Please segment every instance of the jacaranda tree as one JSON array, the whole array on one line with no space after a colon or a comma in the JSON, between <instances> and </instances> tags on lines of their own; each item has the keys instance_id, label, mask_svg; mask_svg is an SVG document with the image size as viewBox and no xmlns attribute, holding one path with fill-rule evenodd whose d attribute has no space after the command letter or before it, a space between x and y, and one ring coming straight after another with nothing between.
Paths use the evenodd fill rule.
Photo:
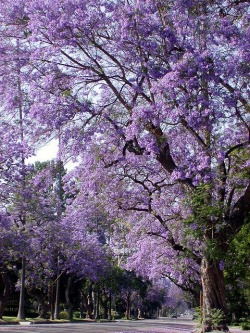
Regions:
<instances>
[{"instance_id":1,"label":"jacaranda tree","mask_svg":"<svg viewBox=\"0 0 250 333\"><path fill-rule=\"evenodd\" d=\"M203 296L203 333L212 329L211 315L214 309L219 309L227 315L223 271L223 256L227 251L230 242L244 224L250 210L249 153L249 89L246 82L249 77L249 1L224 0L174 0L55 0L51 1L25 0L15 4L11 1L1 1L1 19L20 31L29 48L29 57L26 68L21 74L25 79L31 103L29 114L39 122L44 133L60 132L62 153L66 156L81 157L78 177L79 187L77 203L86 204L87 200L103 207L111 217L130 224L131 236L136 235L133 250L146 248L140 235L150 236L152 252L156 246L155 237L161 239L168 257L175 258L184 273L187 267L196 272L199 267ZM217 330L227 330L226 324L224 320L218 325ZM165 259L162 264L171 264L174 275L173 261ZM171 266L165 270L171 276Z\"/></svg>"}]
</instances>

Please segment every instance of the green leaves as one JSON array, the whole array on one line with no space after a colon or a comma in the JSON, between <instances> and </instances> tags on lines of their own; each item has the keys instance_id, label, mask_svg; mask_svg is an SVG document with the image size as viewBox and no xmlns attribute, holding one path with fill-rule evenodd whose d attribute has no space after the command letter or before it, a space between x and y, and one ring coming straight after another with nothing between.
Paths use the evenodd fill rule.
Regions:
<instances>
[{"instance_id":1,"label":"green leaves","mask_svg":"<svg viewBox=\"0 0 250 333\"><path fill-rule=\"evenodd\" d=\"M213 240L216 233L223 227L223 223L221 220L221 213L222 211L220 205L216 202L214 203L212 199L212 189L210 184L203 184L199 186L198 185L190 195L186 202L186 204L191 212L185 221L189 228L187 232L195 237L201 237L209 233L211 234L210 240L206 239L212 242L210 243L215 243Z\"/></svg>"},{"instance_id":2,"label":"green leaves","mask_svg":"<svg viewBox=\"0 0 250 333\"><path fill-rule=\"evenodd\" d=\"M250 261L249 257L250 239L250 233L249 222L247 222L233 240L230 245L228 253L225 259L225 279L227 287L227 292L228 306L230 315L234 317L234 321L240 321L240 318L246 317L245 318L249 317L250 299L250 292L249 294L250 286Z\"/></svg>"}]
</instances>

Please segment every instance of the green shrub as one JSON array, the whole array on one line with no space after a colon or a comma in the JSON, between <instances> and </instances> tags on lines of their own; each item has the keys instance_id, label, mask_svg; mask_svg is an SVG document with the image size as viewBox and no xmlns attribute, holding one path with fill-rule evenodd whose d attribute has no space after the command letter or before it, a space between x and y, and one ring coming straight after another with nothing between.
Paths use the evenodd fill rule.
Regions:
<instances>
[{"instance_id":1,"label":"green shrub","mask_svg":"<svg viewBox=\"0 0 250 333\"><path fill-rule=\"evenodd\" d=\"M73 314L73 318L79 319L81 316L81 315L80 311L75 311Z\"/></svg>"},{"instance_id":2,"label":"green shrub","mask_svg":"<svg viewBox=\"0 0 250 333\"><path fill-rule=\"evenodd\" d=\"M241 324L241 328L244 330L250 330L250 322L242 322Z\"/></svg>"},{"instance_id":3,"label":"green shrub","mask_svg":"<svg viewBox=\"0 0 250 333\"><path fill-rule=\"evenodd\" d=\"M59 315L60 317L60 319L68 319L68 315L67 311L61 311Z\"/></svg>"},{"instance_id":4,"label":"green shrub","mask_svg":"<svg viewBox=\"0 0 250 333\"><path fill-rule=\"evenodd\" d=\"M216 309L216 308L211 310L211 315L212 327L216 329L219 326L224 322L225 318L223 311L220 309Z\"/></svg>"},{"instance_id":5,"label":"green shrub","mask_svg":"<svg viewBox=\"0 0 250 333\"><path fill-rule=\"evenodd\" d=\"M201 308L199 307L195 307L194 309L193 316L193 320L199 320L197 321L201 322Z\"/></svg>"}]
</instances>

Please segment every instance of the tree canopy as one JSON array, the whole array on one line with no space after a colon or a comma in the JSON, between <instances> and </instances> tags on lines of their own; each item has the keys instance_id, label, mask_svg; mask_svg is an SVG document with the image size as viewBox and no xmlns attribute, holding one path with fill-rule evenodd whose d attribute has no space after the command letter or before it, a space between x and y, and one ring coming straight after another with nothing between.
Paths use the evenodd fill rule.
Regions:
<instances>
[{"instance_id":1,"label":"tree canopy","mask_svg":"<svg viewBox=\"0 0 250 333\"><path fill-rule=\"evenodd\" d=\"M249 1L185 0L170 1L136 0L81 0L25 1L15 4L11 1L0 1L1 36L3 57L1 67L1 94L4 102L2 107L5 116L17 109L24 112L22 119L22 137L17 151L17 141L6 139L12 150L6 150L6 142L1 147L4 153L1 165L4 169L19 150L23 159L31 153L28 143L54 136L60 138L60 158L78 160L80 165L65 180L66 187L75 193L64 214L73 223L90 223L89 216L95 216L97 206L114 222L117 238L125 232L132 260L127 265L150 277L162 274L194 291L200 283L203 291L203 333L211 330L211 309L220 309L227 314L223 270L223 258L231 242L246 222L250 212L249 153L250 132L249 117L249 32ZM2 122L1 133L11 123ZM226 330L224 321L217 329Z\"/></svg>"}]
</instances>

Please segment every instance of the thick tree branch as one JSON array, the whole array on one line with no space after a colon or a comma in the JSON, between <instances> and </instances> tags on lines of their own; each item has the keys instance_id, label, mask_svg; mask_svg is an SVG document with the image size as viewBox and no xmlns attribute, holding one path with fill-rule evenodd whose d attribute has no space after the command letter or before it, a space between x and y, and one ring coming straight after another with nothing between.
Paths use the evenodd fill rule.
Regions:
<instances>
[{"instance_id":1,"label":"thick tree branch","mask_svg":"<svg viewBox=\"0 0 250 333\"><path fill-rule=\"evenodd\" d=\"M181 122L182 124L189 132L197 141L202 147L206 149L208 148L205 142L204 141L196 131L189 125L185 119L182 119Z\"/></svg>"},{"instance_id":2,"label":"thick tree branch","mask_svg":"<svg viewBox=\"0 0 250 333\"><path fill-rule=\"evenodd\" d=\"M231 153L235 150L239 148L244 148L250 144L250 141L247 141L236 145L232 147L226 152L225 157L228 158Z\"/></svg>"},{"instance_id":3,"label":"thick tree branch","mask_svg":"<svg viewBox=\"0 0 250 333\"><path fill-rule=\"evenodd\" d=\"M198 294L199 295L200 286L201 285L196 282L195 282L190 279L187 280L185 284L183 283L178 283L178 281L169 274L163 274L164 277L166 277L178 287L182 290L188 292L189 292L197 298ZM197 286L199 290L197 291L195 287Z\"/></svg>"},{"instance_id":4,"label":"thick tree branch","mask_svg":"<svg viewBox=\"0 0 250 333\"><path fill-rule=\"evenodd\" d=\"M222 78L219 78L219 81L223 87L227 89L230 93L234 94L235 92L235 88L233 88L230 84L225 82ZM241 95L239 97L238 95L238 99L242 104L247 112L250 112L250 106L247 100Z\"/></svg>"}]
</instances>

